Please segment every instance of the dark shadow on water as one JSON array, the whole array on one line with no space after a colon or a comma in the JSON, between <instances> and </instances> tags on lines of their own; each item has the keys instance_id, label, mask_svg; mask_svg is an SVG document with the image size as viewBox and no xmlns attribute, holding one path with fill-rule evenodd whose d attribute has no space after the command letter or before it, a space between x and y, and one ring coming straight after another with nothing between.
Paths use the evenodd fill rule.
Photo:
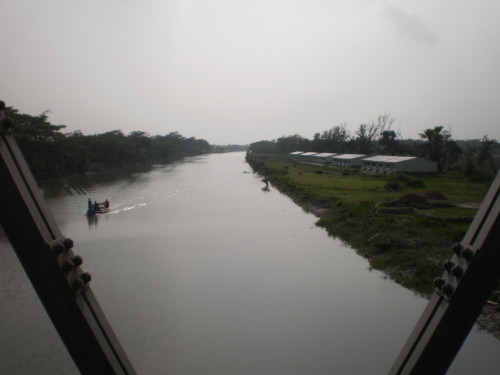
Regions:
<instances>
[{"instance_id":1,"label":"dark shadow on water","mask_svg":"<svg viewBox=\"0 0 500 375\"><path fill-rule=\"evenodd\" d=\"M93 226L97 226L98 222L98 215L86 215L88 224L90 229Z\"/></svg>"},{"instance_id":2,"label":"dark shadow on water","mask_svg":"<svg viewBox=\"0 0 500 375\"><path fill-rule=\"evenodd\" d=\"M270 190L269 185L269 179L267 178L263 178L265 179L261 179L263 180L261 181L265 183L265 187L264 187L260 190L267 192L271 191Z\"/></svg>"},{"instance_id":3,"label":"dark shadow on water","mask_svg":"<svg viewBox=\"0 0 500 375\"><path fill-rule=\"evenodd\" d=\"M38 182L42 194L44 198L51 198L63 195L89 195L97 186L101 187L114 185L118 183L124 185L131 184L144 177L144 175L152 170L154 166L148 165L146 166L138 166L123 168L106 172L98 173L93 173L65 178L42 181Z\"/></svg>"}]
</instances>

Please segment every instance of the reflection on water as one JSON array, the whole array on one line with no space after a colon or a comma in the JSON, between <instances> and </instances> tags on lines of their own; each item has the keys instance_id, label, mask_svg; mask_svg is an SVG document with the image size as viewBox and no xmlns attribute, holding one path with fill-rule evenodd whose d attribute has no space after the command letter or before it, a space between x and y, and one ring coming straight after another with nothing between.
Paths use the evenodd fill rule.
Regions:
<instances>
[{"instance_id":1,"label":"reflection on water","mask_svg":"<svg viewBox=\"0 0 500 375\"><path fill-rule=\"evenodd\" d=\"M98 222L98 215L86 215L89 227L96 226L97 226Z\"/></svg>"},{"instance_id":2,"label":"reflection on water","mask_svg":"<svg viewBox=\"0 0 500 375\"><path fill-rule=\"evenodd\" d=\"M269 179L267 178L266 178L262 179L262 183L263 181L265 184L265 185L261 190L265 192L269 192L270 191L269 184Z\"/></svg>"},{"instance_id":3,"label":"reflection on water","mask_svg":"<svg viewBox=\"0 0 500 375\"><path fill-rule=\"evenodd\" d=\"M92 200L103 201L106 199L100 196L104 193L111 187L118 185L122 188L124 188L139 181L144 178L146 173L152 170L153 166L136 166L138 167L122 168L117 170L113 170L106 173L91 173L81 176L77 176L70 178L58 180L52 180L44 181L39 184L42 195L45 199L51 199L57 197L65 197L70 196L81 197L79 196L96 197Z\"/></svg>"},{"instance_id":4,"label":"reflection on water","mask_svg":"<svg viewBox=\"0 0 500 375\"><path fill-rule=\"evenodd\" d=\"M427 302L388 280L376 271L368 272L368 262L315 226L316 218L304 212L289 199L267 185L243 163L244 153L189 158L173 165L87 176L42 185L44 194L64 234L74 240L76 252L84 258L83 268L93 275L92 288L139 374L383 374L387 372ZM0 240L0 300L4 305L0 312L0 373L47 374L75 374L75 369L50 325L17 261L5 241ZM449 374L496 374L499 367L499 343L490 336L476 330L468 340ZM112 210L108 213L90 218L85 215L87 198L100 201L110 199Z\"/></svg>"}]
</instances>

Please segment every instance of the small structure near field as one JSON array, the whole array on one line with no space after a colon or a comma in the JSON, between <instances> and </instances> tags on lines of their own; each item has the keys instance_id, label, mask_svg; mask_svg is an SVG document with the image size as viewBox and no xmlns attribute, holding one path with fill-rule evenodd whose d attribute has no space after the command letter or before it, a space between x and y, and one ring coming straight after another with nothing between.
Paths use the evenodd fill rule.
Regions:
<instances>
[{"instance_id":1,"label":"small structure near field","mask_svg":"<svg viewBox=\"0 0 500 375\"><path fill-rule=\"evenodd\" d=\"M313 158L313 156L317 154L316 152L306 152L298 155L298 159L301 161L305 161L312 162Z\"/></svg>"},{"instance_id":2,"label":"small structure near field","mask_svg":"<svg viewBox=\"0 0 500 375\"><path fill-rule=\"evenodd\" d=\"M390 156L379 155L371 157L363 159L361 169L367 171L379 173L436 173L438 170L437 163L429 160L408 156Z\"/></svg>"},{"instance_id":3,"label":"small structure near field","mask_svg":"<svg viewBox=\"0 0 500 375\"><path fill-rule=\"evenodd\" d=\"M329 165L331 164L331 160L333 156L338 155L335 153L318 153L312 157L312 161L316 163L327 165Z\"/></svg>"},{"instance_id":4,"label":"small structure near field","mask_svg":"<svg viewBox=\"0 0 500 375\"><path fill-rule=\"evenodd\" d=\"M305 153L302 151L297 151L289 153L289 156L293 158L298 158L301 154Z\"/></svg>"},{"instance_id":5,"label":"small structure near field","mask_svg":"<svg viewBox=\"0 0 500 375\"><path fill-rule=\"evenodd\" d=\"M366 158L366 155L362 154L339 154L341 155L337 155L333 156L331 160L332 160L331 164L332 166L348 168L352 168L361 167L362 162L361 164L362 159Z\"/></svg>"}]
</instances>

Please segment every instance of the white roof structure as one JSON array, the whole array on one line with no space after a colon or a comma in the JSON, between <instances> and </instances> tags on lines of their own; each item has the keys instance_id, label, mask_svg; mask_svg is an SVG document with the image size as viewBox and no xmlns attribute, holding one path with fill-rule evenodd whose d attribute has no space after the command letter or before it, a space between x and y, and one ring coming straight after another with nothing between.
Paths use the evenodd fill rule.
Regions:
<instances>
[{"instance_id":1,"label":"white roof structure","mask_svg":"<svg viewBox=\"0 0 500 375\"><path fill-rule=\"evenodd\" d=\"M416 157L408 156L396 156L380 155L376 155L378 156L374 156L366 158L362 161L378 162L395 163L409 160L414 159L416 159Z\"/></svg>"},{"instance_id":2,"label":"white roof structure","mask_svg":"<svg viewBox=\"0 0 500 375\"><path fill-rule=\"evenodd\" d=\"M296 152L292 152L288 155L296 156L297 155L303 154L303 151L294 151Z\"/></svg>"},{"instance_id":3,"label":"white roof structure","mask_svg":"<svg viewBox=\"0 0 500 375\"><path fill-rule=\"evenodd\" d=\"M306 156L304 157L312 156L318 154L315 152L308 152L300 154L300 156Z\"/></svg>"},{"instance_id":4,"label":"white roof structure","mask_svg":"<svg viewBox=\"0 0 500 375\"><path fill-rule=\"evenodd\" d=\"M335 156L335 159L342 159L346 160L351 159L356 159L361 157L365 157L367 155L361 154L340 154Z\"/></svg>"},{"instance_id":5,"label":"white roof structure","mask_svg":"<svg viewBox=\"0 0 500 375\"><path fill-rule=\"evenodd\" d=\"M334 153L319 153L314 155L315 158L327 158L338 154Z\"/></svg>"}]
</instances>

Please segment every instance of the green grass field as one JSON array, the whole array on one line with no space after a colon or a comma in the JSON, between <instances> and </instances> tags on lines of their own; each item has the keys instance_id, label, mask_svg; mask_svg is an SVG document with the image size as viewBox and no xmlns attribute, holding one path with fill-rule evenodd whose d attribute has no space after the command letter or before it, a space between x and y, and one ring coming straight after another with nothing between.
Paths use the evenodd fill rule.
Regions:
<instances>
[{"instance_id":1,"label":"green grass field","mask_svg":"<svg viewBox=\"0 0 500 375\"><path fill-rule=\"evenodd\" d=\"M286 156L252 154L246 159L255 171L267 177L273 185L288 195L304 208L315 211L320 217L317 224L325 228L330 235L340 238L355 249L360 254L368 258L372 267L386 272L392 279L419 293L428 294L433 290L432 280L442 273L441 263L451 257L451 246L462 239L477 209L489 187L491 181L470 181L458 172L428 176L384 175L367 174L357 169L343 169L300 163ZM409 205L417 209L412 212L386 212L377 208L389 206L409 206L397 200L406 195L421 194L426 191L438 192L447 199L428 199L424 203L411 201Z\"/></svg>"}]
</instances>

